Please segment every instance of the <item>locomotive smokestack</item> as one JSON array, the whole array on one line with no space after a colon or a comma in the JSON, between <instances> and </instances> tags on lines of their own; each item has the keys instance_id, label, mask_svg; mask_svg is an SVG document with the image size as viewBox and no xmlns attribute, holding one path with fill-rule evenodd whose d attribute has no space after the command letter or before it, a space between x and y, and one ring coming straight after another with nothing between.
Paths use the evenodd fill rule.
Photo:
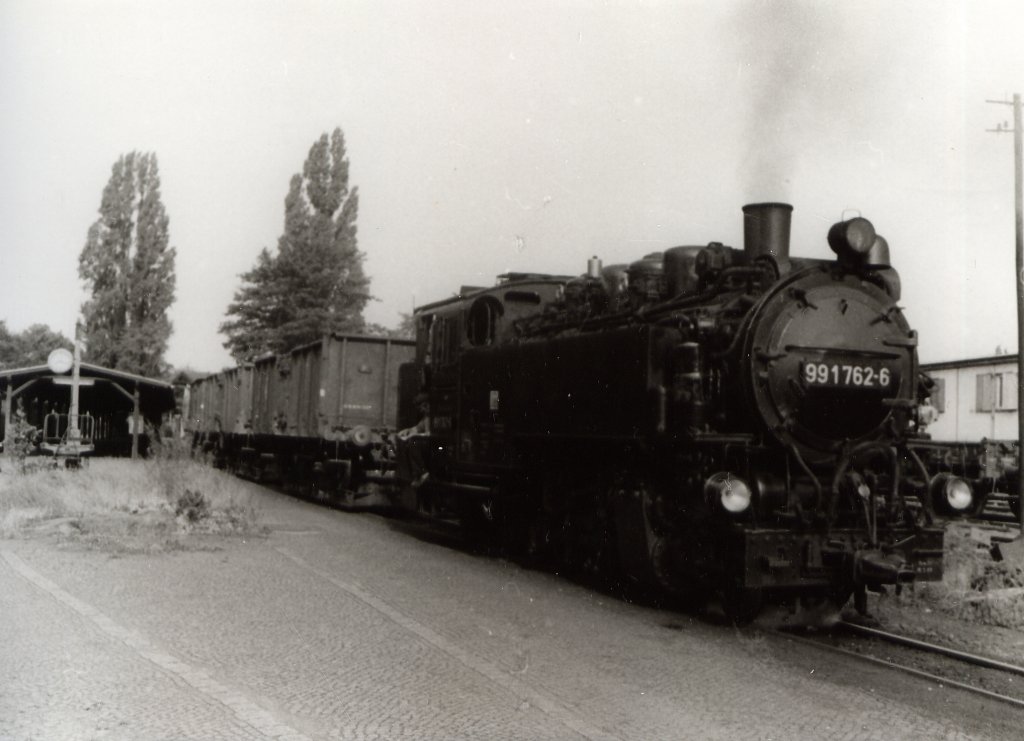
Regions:
<instances>
[{"instance_id":1,"label":"locomotive smokestack","mask_svg":"<svg viewBox=\"0 0 1024 741\"><path fill-rule=\"evenodd\" d=\"M743 206L744 220L744 245L746 254L752 259L764 255L770 255L781 261L788 259L792 206L784 203L758 203Z\"/></svg>"}]
</instances>

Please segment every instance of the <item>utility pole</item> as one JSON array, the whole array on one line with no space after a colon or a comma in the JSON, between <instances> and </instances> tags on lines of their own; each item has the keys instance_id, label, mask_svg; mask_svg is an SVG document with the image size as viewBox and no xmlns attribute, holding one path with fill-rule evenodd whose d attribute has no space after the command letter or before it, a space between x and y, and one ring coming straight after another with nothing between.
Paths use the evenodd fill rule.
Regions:
<instances>
[{"instance_id":1,"label":"utility pole","mask_svg":"<svg viewBox=\"0 0 1024 741\"><path fill-rule=\"evenodd\" d=\"M1019 504L1018 521L1021 525L1021 534L1018 538L1018 544L1024 541L1024 466L1020 465L1024 457L1024 410L1020 409L1024 401L1024 213L1022 203L1022 193L1024 193L1024 174L1022 174L1022 125L1021 94L1014 94L1012 101L986 100L987 103L1013 106L1013 129L1008 129L1005 124L998 125L996 129L987 130L997 133L1014 133L1015 209L1016 265L1017 328L1018 332L1017 412L1018 420L1018 490Z\"/></svg>"}]
</instances>

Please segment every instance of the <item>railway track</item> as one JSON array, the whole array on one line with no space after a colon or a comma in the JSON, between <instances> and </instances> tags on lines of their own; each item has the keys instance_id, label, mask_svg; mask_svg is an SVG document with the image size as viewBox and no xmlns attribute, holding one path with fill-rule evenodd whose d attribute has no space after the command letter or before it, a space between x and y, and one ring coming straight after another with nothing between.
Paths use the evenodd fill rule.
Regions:
<instances>
[{"instance_id":1,"label":"railway track","mask_svg":"<svg viewBox=\"0 0 1024 741\"><path fill-rule=\"evenodd\" d=\"M805 644L916 676L939 685L952 687L1024 709L1024 667L988 657L845 621L841 621L832 633L814 637L802 636L780 630L777 634L785 639Z\"/></svg>"},{"instance_id":2,"label":"railway track","mask_svg":"<svg viewBox=\"0 0 1024 741\"><path fill-rule=\"evenodd\" d=\"M975 519L982 522L1001 523L1008 525L1019 525L1020 519L1016 509L1016 499L1009 494L999 492L995 492L989 495L983 510Z\"/></svg>"}]
</instances>

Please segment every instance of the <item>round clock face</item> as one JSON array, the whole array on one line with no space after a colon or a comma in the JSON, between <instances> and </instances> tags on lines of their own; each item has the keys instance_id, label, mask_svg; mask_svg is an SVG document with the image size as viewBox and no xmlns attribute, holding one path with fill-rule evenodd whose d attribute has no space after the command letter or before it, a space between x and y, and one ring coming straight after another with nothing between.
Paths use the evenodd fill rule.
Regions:
<instances>
[{"instance_id":1,"label":"round clock face","mask_svg":"<svg viewBox=\"0 0 1024 741\"><path fill-rule=\"evenodd\" d=\"M56 374L62 374L67 372L73 367L73 356L71 352L63 348L59 348L52 351L49 355L47 360L47 364L50 370Z\"/></svg>"}]
</instances>

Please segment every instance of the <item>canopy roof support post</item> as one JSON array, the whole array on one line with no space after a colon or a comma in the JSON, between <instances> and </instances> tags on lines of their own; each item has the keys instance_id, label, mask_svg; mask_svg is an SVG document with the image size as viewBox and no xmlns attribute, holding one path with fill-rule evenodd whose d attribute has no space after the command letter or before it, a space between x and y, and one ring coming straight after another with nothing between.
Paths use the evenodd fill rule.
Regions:
<instances>
[{"instance_id":1,"label":"canopy roof support post","mask_svg":"<svg viewBox=\"0 0 1024 741\"><path fill-rule=\"evenodd\" d=\"M138 459L138 445L140 421L139 406L140 408L140 394L137 382L134 387L132 398L133 406L131 432L132 436L131 453L131 459Z\"/></svg>"},{"instance_id":2,"label":"canopy roof support post","mask_svg":"<svg viewBox=\"0 0 1024 741\"><path fill-rule=\"evenodd\" d=\"M8 382L3 399L4 431L4 440L3 438L4 453L7 458L13 458L14 453L13 448L13 440L11 420L12 390L10 382Z\"/></svg>"},{"instance_id":3,"label":"canopy roof support post","mask_svg":"<svg viewBox=\"0 0 1024 741\"><path fill-rule=\"evenodd\" d=\"M140 394L138 381L134 383L133 393L129 393L125 388L115 381L108 381L108 383L125 397L132 401L133 407L130 419L130 428L132 440L131 451L131 458L135 460L138 456L138 442L139 430L141 425L140 412Z\"/></svg>"}]
</instances>

